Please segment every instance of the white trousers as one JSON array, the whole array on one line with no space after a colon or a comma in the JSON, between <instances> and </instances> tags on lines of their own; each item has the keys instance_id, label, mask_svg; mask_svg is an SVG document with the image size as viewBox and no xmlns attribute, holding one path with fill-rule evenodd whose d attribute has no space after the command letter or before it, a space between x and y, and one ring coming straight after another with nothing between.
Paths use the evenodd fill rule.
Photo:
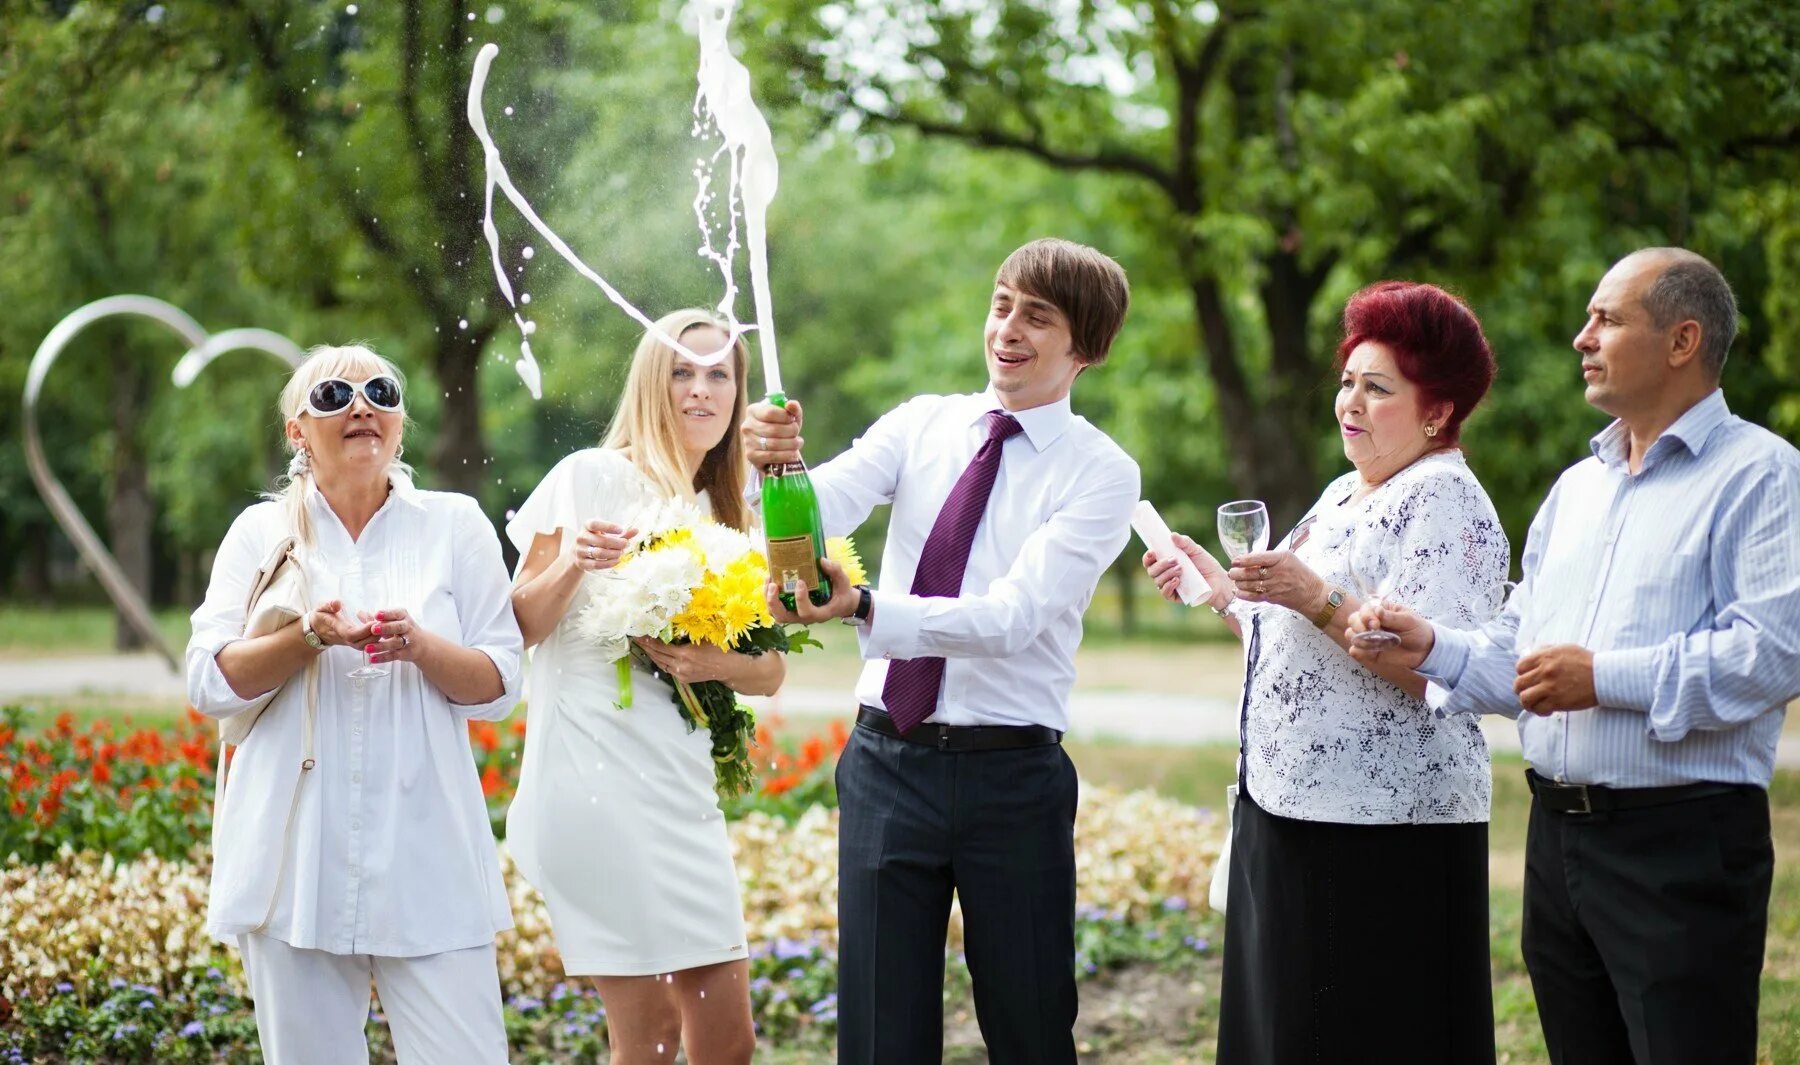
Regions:
<instances>
[{"instance_id":1,"label":"white trousers","mask_svg":"<svg viewBox=\"0 0 1800 1065\"><path fill-rule=\"evenodd\" d=\"M294 947L264 935L250 934L237 937L254 1006L263 1059L269 1065L349 1065L370 1060L364 1031L370 1012L370 985L373 980L393 1039L398 1062L406 1065L502 1065L508 1060L495 948L492 944L427 956L404 958L338 954Z\"/></svg>"}]
</instances>

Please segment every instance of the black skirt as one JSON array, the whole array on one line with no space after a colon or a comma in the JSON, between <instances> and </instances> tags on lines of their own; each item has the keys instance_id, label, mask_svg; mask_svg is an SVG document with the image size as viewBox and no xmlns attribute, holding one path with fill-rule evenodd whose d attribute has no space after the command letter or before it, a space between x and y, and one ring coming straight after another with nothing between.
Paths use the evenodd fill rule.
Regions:
<instances>
[{"instance_id":1,"label":"black skirt","mask_svg":"<svg viewBox=\"0 0 1800 1065\"><path fill-rule=\"evenodd\" d=\"M1359 825L1293 820L1268 813L1242 794L1234 816L1217 1063L1221 1065L1278 1065L1378 1061L1386 1065L1493 1065L1495 1042L1488 939L1487 824Z\"/></svg>"}]
</instances>

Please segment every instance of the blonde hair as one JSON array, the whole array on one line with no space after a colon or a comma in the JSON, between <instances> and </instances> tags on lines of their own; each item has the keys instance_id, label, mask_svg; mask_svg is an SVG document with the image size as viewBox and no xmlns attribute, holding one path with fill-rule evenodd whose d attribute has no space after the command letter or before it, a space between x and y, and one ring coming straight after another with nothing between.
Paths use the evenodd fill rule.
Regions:
<instances>
[{"instance_id":1,"label":"blonde hair","mask_svg":"<svg viewBox=\"0 0 1800 1065\"><path fill-rule=\"evenodd\" d=\"M722 439L707 454L690 480L680 442L677 411L668 382L680 355L653 332L646 332L635 350L621 400L601 447L629 451L632 462L659 488L675 498L693 499L701 489L708 491L715 520L741 530L749 529L750 514L743 497L747 476L747 464L738 430L748 406L747 376L748 350L741 336L733 339L731 357L737 389L727 429ZM714 327L730 335L729 325L707 309L685 309L668 314L655 323L657 331L681 341L694 328Z\"/></svg>"},{"instance_id":2,"label":"blonde hair","mask_svg":"<svg viewBox=\"0 0 1800 1065\"><path fill-rule=\"evenodd\" d=\"M313 546L312 530L305 503L307 491L314 479L310 461L285 430L286 424L308 414L306 400L312 389L321 381L335 377L356 381L386 375L398 381L405 396L405 378L396 366L361 343L337 346L319 345L309 349L303 361L292 373L280 394L278 404L283 420L283 441L292 455L288 468L263 498L282 504L290 528L303 546ZM389 465L390 474L397 472L410 479L412 468L397 458Z\"/></svg>"}]
</instances>

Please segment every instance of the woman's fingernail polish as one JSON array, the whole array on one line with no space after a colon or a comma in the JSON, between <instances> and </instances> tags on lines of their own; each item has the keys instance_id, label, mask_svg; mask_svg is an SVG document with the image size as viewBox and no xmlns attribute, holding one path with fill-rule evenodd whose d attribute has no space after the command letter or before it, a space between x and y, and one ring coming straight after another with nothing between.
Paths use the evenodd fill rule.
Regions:
<instances>
[{"instance_id":1,"label":"woman's fingernail polish","mask_svg":"<svg viewBox=\"0 0 1800 1065\"><path fill-rule=\"evenodd\" d=\"M378 622L372 626L372 632L376 635L381 635L381 624Z\"/></svg>"},{"instance_id":2,"label":"woman's fingernail polish","mask_svg":"<svg viewBox=\"0 0 1800 1065\"><path fill-rule=\"evenodd\" d=\"M376 644L369 644L365 646L365 653L373 654L376 650Z\"/></svg>"}]
</instances>

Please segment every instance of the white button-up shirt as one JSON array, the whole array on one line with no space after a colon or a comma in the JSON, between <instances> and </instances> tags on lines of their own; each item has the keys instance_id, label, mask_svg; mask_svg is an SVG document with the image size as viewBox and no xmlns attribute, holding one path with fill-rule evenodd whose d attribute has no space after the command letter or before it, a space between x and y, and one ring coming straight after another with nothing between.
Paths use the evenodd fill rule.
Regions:
<instances>
[{"instance_id":1,"label":"white button-up shirt","mask_svg":"<svg viewBox=\"0 0 1800 1065\"><path fill-rule=\"evenodd\" d=\"M1592 439L1593 456L1563 473L1533 521L1523 558L1523 581L1505 613L1479 632L1437 629L1436 645L1419 670L1440 683L1431 693L1443 713L1498 713L1517 718L1525 757L1538 773L1564 782L1646 788L1706 781L1769 786L1787 702L1800 696L1800 452L1780 437L1731 414L1720 390L1683 413L1645 452L1639 473L1629 471L1627 430L1617 421ZM1517 660L1528 649L1571 643L1592 650L1598 708L1540 716L1522 713L1513 687Z\"/></svg>"},{"instance_id":2,"label":"white button-up shirt","mask_svg":"<svg viewBox=\"0 0 1800 1065\"><path fill-rule=\"evenodd\" d=\"M811 472L827 535L848 535L880 504L893 505L871 625L861 630L863 657L869 660L855 689L859 702L879 708L889 660L939 656L948 660L936 709L928 721L954 725L1044 725L1065 732L1083 616L1101 575L1123 548L1141 483L1136 463L1105 434L1072 411L1068 400L1013 413L1024 431L1007 440L984 517L977 527L959 598L911 596L910 591L921 551L942 506L987 436L985 414L1002 406L992 393L916 397L878 420L848 451Z\"/></svg>"},{"instance_id":3,"label":"white button-up shirt","mask_svg":"<svg viewBox=\"0 0 1800 1065\"><path fill-rule=\"evenodd\" d=\"M234 756L225 788L215 797L214 861L207 929L221 939L256 930L293 946L335 953L409 957L484 945L513 923L467 734L467 719L503 719L519 699L522 647L497 536L473 499L459 494L420 491L397 475L392 493L355 542L315 488L306 499L316 546L304 554L313 602L342 599L345 612L405 607L419 626L460 645L481 650L494 662L505 687L499 699L480 705L454 705L410 663L392 662L389 676L356 682L345 675L364 660L360 648L331 646L320 657L314 769L306 775L287 840L283 840L303 748L305 672L285 683ZM188 699L201 712L222 720L248 707L218 670L216 653L241 636L248 585L270 550L290 533L281 504L267 501L240 513L217 552L206 600L195 613L187 655Z\"/></svg>"}]
</instances>

